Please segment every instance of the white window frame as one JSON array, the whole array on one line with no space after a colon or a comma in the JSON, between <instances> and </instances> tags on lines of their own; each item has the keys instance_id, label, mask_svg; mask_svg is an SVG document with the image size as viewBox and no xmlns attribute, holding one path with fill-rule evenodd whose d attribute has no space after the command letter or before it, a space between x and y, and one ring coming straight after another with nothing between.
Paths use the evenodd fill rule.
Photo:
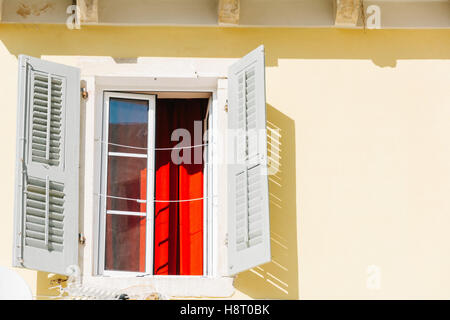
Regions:
<instances>
[{"instance_id":1,"label":"white window frame","mask_svg":"<svg viewBox=\"0 0 450 320\"><path fill-rule=\"evenodd\" d=\"M151 151L155 146L154 137L155 132L156 97L157 93L135 93L111 91L103 91L103 101L102 105L103 111L102 158L101 187L101 197L99 213L99 224L98 228L99 232L98 244L99 248L97 262L98 275L113 277L127 276L131 277L144 276L159 277L153 274L154 234L154 206L152 202L148 202L146 215L148 218L146 221L146 268L145 272L136 272L105 270L105 238L106 232L105 227L107 210L106 209L106 197L107 173L108 163L107 158L109 154L107 142L109 135L108 129L109 125L109 104L110 98L121 98L141 100L147 100L149 105L148 124L148 147ZM212 175L207 174L211 169L205 162L204 175L204 205L203 218L204 222L203 253L203 275L193 275L193 277L209 276L211 272L209 267L212 263L212 259L208 259L213 253L211 242L212 228L212 219L209 215L212 211L212 204L208 199L209 185L212 185ZM139 157L147 158L147 170L148 174L147 183L147 201L150 199L148 195L153 195L155 186L151 181L154 181L155 152L139 155ZM212 105L214 97L214 91L204 93L210 94L208 103ZM212 150L206 146L209 160L214 156L208 151ZM208 122L212 123L212 113L208 113ZM167 96L178 91L163 91ZM167 277L164 274L160 277Z\"/></svg>"},{"instance_id":2,"label":"white window frame","mask_svg":"<svg viewBox=\"0 0 450 320\"><path fill-rule=\"evenodd\" d=\"M139 58L131 63L118 63L109 57L72 57L73 64L80 68L81 72L82 87L89 93L89 97L81 105L82 128L81 181L81 196L80 233L86 237L86 242L79 252L81 271L84 283L105 289L125 288L134 285L149 285L154 287L160 292L169 296L228 297L234 293L233 278L227 276L227 249L226 245L227 207L227 190L226 179L226 164L220 160L225 151L226 141L223 137L226 129L227 79L228 67L238 59L214 58ZM209 235L207 246L206 276L156 276L138 277L134 274L125 274L121 272L117 277L98 274L98 236L99 197L95 195L100 192L101 150L99 146L102 135L101 127L103 95L103 91L166 92L210 92L212 96L210 107L212 111L209 120L209 155L216 155L218 159L208 162L208 175L212 181L208 185L208 201L209 215L213 218L208 221ZM62 57L49 57L56 62L61 61Z\"/></svg>"},{"instance_id":3,"label":"white window frame","mask_svg":"<svg viewBox=\"0 0 450 320\"><path fill-rule=\"evenodd\" d=\"M213 211L212 202L208 196L206 201L204 201L204 246L204 275L199 275L185 276L179 275L175 276L159 275L153 275L153 248L149 249L149 244L153 246L153 207L152 205L147 205L147 213L152 219L147 219L147 228L151 231L147 233L146 264L146 273L121 271L104 270L104 258L105 253L104 249L105 221L100 219L94 227L97 232L97 239L96 244L98 249L95 253L97 257L93 260L96 261L95 269L96 273L93 275L108 277L170 277L209 277L213 276L213 255L214 255L212 234L214 234L213 227ZM135 97L135 99L145 100L145 94L135 94L131 92L156 91L155 87L148 88L143 88L124 86L119 82L126 81L124 79L117 78L109 80L119 81L118 86L110 86L106 87L98 86L97 93L103 98L97 108L102 111L102 139L108 138L106 124L109 118L109 104L106 97ZM100 178L99 195L101 195L106 184L106 174L107 166L103 149L102 147L100 151L102 161L100 171ZM207 174L213 171L214 156L211 148L208 148L208 158L213 160L205 166L205 171L207 179L206 186L213 186L213 178L214 174ZM210 100L211 106L215 105L215 100L217 96L216 90L212 89L206 90L191 90L188 92L199 92L211 94ZM214 136L213 122L213 111L208 114L210 140ZM104 213L105 207L105 197L99 196L100 200L98 213L100 218ZM186 92L186 90L179 90L175 89L171 90L157 91L159 92L171 93ZM154 184L150 186L148 183L147 190L152 190L147 194L153 194ZM208 195L210 190L206 190L204 194ZM152 207L151 212L149 212L149 207ZM149 141L151 136L149 130ZM156 104L154 101L154 106L156 109ZM99 143L99 145L104 145L104 143Z\"/></svg>"}]
</instances>

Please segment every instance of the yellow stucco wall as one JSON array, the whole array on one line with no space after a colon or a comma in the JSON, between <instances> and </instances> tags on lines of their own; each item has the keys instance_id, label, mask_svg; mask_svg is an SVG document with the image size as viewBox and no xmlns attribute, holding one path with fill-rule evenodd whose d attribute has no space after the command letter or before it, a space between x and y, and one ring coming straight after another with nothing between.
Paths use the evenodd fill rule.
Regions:
<instances>
[{"instance_id":1,"label":"yellow stucco wall","mask_svg":"<svg viewBox=\"0 0 450 320\"><path fill-rule=\"evenodd\" d=\"M281 129L281 171L270 179L270 200L273 262L237 276L235 298L446 298L450 297L450 30L376 30L372 31L325 29L272 29L145 27L87 27L72 31L63 26L29 25L0 25L0 91L2 114L1 134L3 141L0 162L0 200L3 205L0 228L0 266L11 266L16 114L17 54L71 56L78 55L124 57L241 57L262 43L266 46L268 120L270 125ZM48 295L48 274L18 269L37 295ZM380 290L367 289L367 267L377 265L382 273Z\"/></svg>"}]
</instances>

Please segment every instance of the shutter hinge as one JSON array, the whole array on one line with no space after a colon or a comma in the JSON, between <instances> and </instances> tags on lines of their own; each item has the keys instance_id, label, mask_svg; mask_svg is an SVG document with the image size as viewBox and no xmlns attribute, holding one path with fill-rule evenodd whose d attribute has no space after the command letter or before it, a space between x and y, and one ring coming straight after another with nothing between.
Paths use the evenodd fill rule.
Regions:
<instances>
[{"instance_id":1,"label":"shutter hinge","mask_svg":"<svg viewBox=\"0 0 450 320\"><path fill-rule=\"evenodd\" d=\"M227 248L228 246L228 233L225 234L224 244Z\"/></svg>"},{"instance_id":2,"label":"shutter hinge","mask_svg":"<svg viewBox=\"0 0 450 320\"><path fill-rule=\"evenodd\" d=\"M79 244L84 245L86 244L86 237L81 233L79 233L79 238L78 236L79 240Z\"/></svg>"},{"instance_id":3,"label":"shutter hinge","mask_svg":"<svg viewBox=\"0 0 450 320\"><path fill-rule=\"evenodd\" d=\"M89 95L88 96L88 92L86 88L85 87L81 87L80 89L81 93L81 97L84 99L87 99Z\"/></svg>"},{"instance_id":4,"label":"shutter hinge","mask_svg":"<svg viewBox=\"0 0 450 320\"><path fill-rule=\"evenodd\" d=\"M224 111L227 112L228 112L228 101L227 99L224 107Z\"/></svg>"}]
</instances>

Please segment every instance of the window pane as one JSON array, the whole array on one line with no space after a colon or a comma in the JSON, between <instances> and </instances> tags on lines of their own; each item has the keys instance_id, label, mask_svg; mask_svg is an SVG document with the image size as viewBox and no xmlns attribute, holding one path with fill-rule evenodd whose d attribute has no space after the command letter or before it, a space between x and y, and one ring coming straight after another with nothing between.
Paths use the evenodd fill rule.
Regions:
<instances>
[{"instance_id":1,"label":"window pane","mask_svg":"<svg viewBox=\"0 0 450 320\"><path fill-rule=\"evenodd\" d=\"M106 246L105 269L109 270L139 272L145 272L145 250L146 236L145 231L146 217L107 214L106 223Z\"/></svg>"},{"instance_id":2,"label":"window pane","mask_svg":"<svg viewBox=\"0 0 450 320\"><path fill-rule=\"evenodd\" d=\"M121 152L146 154L148 130L148 112L149 108L147 100L140 100L116 98L110 98L109 123L109 143L110 143L134 147L138 148L129 148L117 146L110 144L109 147L109 152Z\"/></svg>"},{"instance_id":3,"label":"window pane","mask_svg":"<svg viewBox=\"0 0 450 320\"><path fill-rule=\"evenodd\" d=\"M116 197L147 200L146 192L147 178L147 158L120 157L116 156L109 156L108 159L107 195L111 197L107 197L107 210L129 211L138 212L146 212L146 208L145 203L139 203L134 200L126 200L111 198Z\"/></svg>"},{"instance_id":4,"label":"window pane","mask_svg":"<svg viewBox=\"0 0 450 320\"><path fill-rule=\"evenodd\" d=\"M105 262L105 270L140 272L145 272L146 224L146 217L122 214L126 212L146 213L146 204L134 200L116 199L123 198L147 200L147 158L136 157L131 154L147 154L148 128L148 119L149 105L147 100L140 100L116 98L111 98L109 102L108 156L107 183L106 225ZM122 153L120 155L112 153ZM111 211L116 211L114 215Z\"/></svg>"}]
</instances>

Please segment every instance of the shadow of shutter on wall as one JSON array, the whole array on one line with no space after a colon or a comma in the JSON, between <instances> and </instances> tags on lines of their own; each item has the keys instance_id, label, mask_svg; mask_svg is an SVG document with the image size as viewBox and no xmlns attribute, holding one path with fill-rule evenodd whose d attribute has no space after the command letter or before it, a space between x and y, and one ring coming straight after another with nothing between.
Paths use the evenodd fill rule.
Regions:
<instances>
[{"instance_id":1,"label":"shadow of shutter on wall","mask_svg":"<svg viewBox=\"0 0 450 320\"><path fill-rule=\"evenodd\" d=\"M265 79L264 47L260 46L230 67L228 78L228 126L229 132L228 149L232 153L228 170L228 273L232 275L270 261L270 235L268 193L266 122Z\"/></svg>"},{"instance_id":2,"label":"shadow of shutter on wall","mask_svg":"<svg viewBox=\"0 0 450 320\"><path fill-rule=\"evenodd\" d=\"M19 56L18 110L17 123L17 137L14 236L13 265L20 267L66 275L68 266L78 263L78 250L79 144L80 130L80 78L78 69L26 56Z\"/></svg>"}]
</instances>

